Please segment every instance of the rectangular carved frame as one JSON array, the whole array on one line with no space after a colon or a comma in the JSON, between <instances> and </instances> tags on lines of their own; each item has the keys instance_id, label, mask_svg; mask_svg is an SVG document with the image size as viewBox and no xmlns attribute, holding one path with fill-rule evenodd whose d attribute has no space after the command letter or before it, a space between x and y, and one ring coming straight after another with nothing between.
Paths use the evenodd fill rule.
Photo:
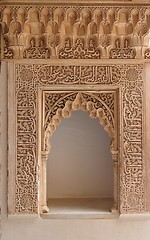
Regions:
<instances>
[{"instance_id":1,"label":"rectangular carved frame","mask_svg":"<svg viewBox=\"0 0 150 240\"><path fill-rule=\"evenodd\" d=\"M75 59L71 65L68 61L58 61L54 64L44 62L38 63L27 63L27 62L14 64L14 68L10 63L9 92L9 106L11 110L9 112L9 203L9 213L37 213L40 211L39 206L39 187L38 183L39 179L39 159L44 156L43 152L39 150L40 138L41 130L39 122L39 114L41 106L40 104L41 98L40 93L45 89L49 88L54 91L56 88L62 90L63 88L68 91L77 91L78 88L87 91L109 90L119 89L119 98L117 98L120 115L118 118L119 131L120 135L118 139L118 149L115 149L117 157L119 151L119 165L117 165L119 174L119 189L117 198L120 199L118 209L120 213L140 213L145 211L144 180L144 163L142 154L143 126L143 75L142 77L143 68L143 64L100 64L95 61L89 62L80 60L80 65ZM12 109L12 102L14 103Z\"/></svg>"},{"instance_id":2,"label":"rectangular carved frame","mask_svg":"<svg viewBox=\"0 0 150 240\"><path fill-rule=\"evenodd\" d=\"M119 95L118 88L114 87L106 86L97 86L86 84L88 85L80 85L76 85L64 86L60 86L60 85L41 88L39 90L39 102L41 105L39 108L39 138L38 142L39 162L40 175L39 180L40 185L39 186L39 213L45 213L49 212L47 205L47 199L46 184L47 180L46 173L46 166L49 152L51 148L50 141L54 131L57 129L57 125L60 123L62 118L67 118L71 116L72 112L79 109L88 112L90 117L94 118L98 118L99 122L104 128L105 131L107 132L111 139L110 149L114 163L114 203L112 207L112 212L118 212L119 208L119 198L120 194L119 183L120 182L119 175L119 164L120 156L118 150L119 134L120 128L118 124L118 109Z\"/></svg>"}]
</instances>

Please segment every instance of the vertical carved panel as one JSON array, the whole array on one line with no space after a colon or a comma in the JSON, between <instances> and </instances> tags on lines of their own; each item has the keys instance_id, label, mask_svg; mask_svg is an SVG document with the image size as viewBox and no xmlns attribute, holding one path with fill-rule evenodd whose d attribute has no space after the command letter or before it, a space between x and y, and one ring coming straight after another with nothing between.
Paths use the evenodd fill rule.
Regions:
<instances>
[{"instance_id":1,"label":"vertical carved panel","mask_svg":"<svg viewBox=\"0 0 150 240\"><path fill-rule=\"evenodd\" d=\"M123 136L122 134L123 142L122 165L122 194L123 192L122 199L122 212L140 212L144 211L144 192L143 171L143 165L144 165L142 153L142 145L143 115L143 92L142 79L141 74L138 74L138 69L139 71L142 69L129 68L126 71L126 80L123 85Z\"/></svg>"},{"instance_id":2,"label":"vertical carved panel","mask_svg":"<svg viewBox=\"0 0 150 240\"><path fill-rule=\"evenodd\" d=\"M37 212L37 176L37 153L36 155L37 147L37 123L36 100L37 99L36 92L36 88L35 88L33 75L32 66L28 66L21 68L20 75L16 82L16 87L17 121L17 151L16 174L16 212Z\"/></svg>"}]
</instances>

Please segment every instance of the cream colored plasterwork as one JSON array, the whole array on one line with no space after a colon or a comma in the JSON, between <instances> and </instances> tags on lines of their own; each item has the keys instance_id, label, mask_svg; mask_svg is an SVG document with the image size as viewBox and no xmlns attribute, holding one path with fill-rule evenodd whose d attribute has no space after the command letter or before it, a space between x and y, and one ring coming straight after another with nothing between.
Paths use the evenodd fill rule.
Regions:
<instances>
[{"instance_id":1,"label":"cream colored plasterwork","mask_svg":"<svg viewBox=\"0 0 150 240\"><path fill-rule=\"evenodd\" d=\"M98 59L102 58L119 59L150 58L150 34L149 30L150 26L150 9L148 4L135 5L127 4L107 4L99 3L88 6L83 6L78 4L74 4L70 7L67 3L62 6L56 3L49 5L38 5L32 6L26 5L2 6L3 49L3 59L21 59L19 58L44 59L54 58L65 59Z\"/></svg>"},{"instance_id":2,"label":"cream colored plasterwork","mask_svg":"<svg viewBox=\"0 0 150 240\"><path fill-rule=\"evenodd\" d=\"M145 211L144 180L144 166L142 150L143 118L143 76L142 78L143 65L139 64L113 64L101 65L92 63L92 65L80 62L80 65L76 64L64 64L59 64L54 65L44 64L15 64L15 68L16 116L16 159L15 163L16 175L14 195L14 203L12 212L21 213L34 213L47 211L46 206L46 192L45 173L46 161L49 148L48 142L57 125L60 121L61 117L66 117L70 115L72 111L78 108L88 111L92 117L97 117L108 133L112 140L111 150L114 161L114 182L115 180L114 200L115 208L121 213L139 213ZM40 180L40 186L38 184L38 180ZM38 178L39 173L41 179ZM43 116L40 121L41 115Z\"/></svg>"},{"instance_id":3,"label":"cream colored plasterwork","mask_svg":"<svg viewBox=\"0 0 150 240\"><path fill-rule=\"evenodd\" d=\"M46 211L46 193L45 172L47 155L50 149L48 142L61 117L66 117L77 108L88 111L92 117L97 117L110 136L112 141L111 147L112 157L114 161L114 209L122 213L140 213L145 211L145 187L144 182L143 137L143 65L137 64L131 64L129 60L126 64L115 64L115 59L150 59L150 11L148 3L134 3L127 1L107 3L94 1L81 4L77 1L71 3L66 1L61 4L54 1L43 3L37 1L30 5L28 0L24 5L17 0L17 5L11 0L1 6L2 12L2 59L11 62L19 58L12 73L16 83L10 81L9 108L14 101L14 109L15 117L14 122L9 124L13 130L14 142L9 145L9 155L12 172L9 178L9 204L9 212L14 213L34 213ZM49 106L54 109L55 101L58 97L62 98L61 106L52 111ZM100 59L109 59L113 59L106 64L102 64ZM45 59L41 64L37 63L36 59ZM110 95L115 97L110 97L112 104L108 104ZM102 104L102 97L104 93L105 99ZM68 99L67 91L72 95ZM56 64L51 63L54 59ZM29 63L23 61L28 59ZM46 102L50 99L48 106ZM13 116L11 107L11 116ZM16 149L11 152L12 148Z\"/></svg>"}]
</instances>

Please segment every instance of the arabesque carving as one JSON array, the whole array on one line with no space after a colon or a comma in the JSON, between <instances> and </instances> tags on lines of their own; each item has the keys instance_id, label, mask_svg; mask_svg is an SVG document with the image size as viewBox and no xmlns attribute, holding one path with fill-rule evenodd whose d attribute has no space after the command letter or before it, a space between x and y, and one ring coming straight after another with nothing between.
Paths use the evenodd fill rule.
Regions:
<instances>
[{"instance_id":1,"label":"arabesque carving","mask_svg":"<svg viewBox=\"0 0 150 240\"><path fill-rule=\"evenodd\" d=\"M143 78L142 73L143 69L143 65L139 64L129 64L97 65L92 63L92 65L79 64L70 65L26 64L15 64L16 88L16 104L17 114L16 118L17 130L17 134L16 138L17 144L17 159L15 163L16 174L15 197L15 202L14 211L17 213L36 213L38 210L38 172L39 166L37 148L38 130L39 128L37 120L38 112L38 95L39 89L45 89L46 96L45 107L44 122L42 125L41 136L46 133L45 140L52 134L60 120L61 116L69 116L70 112L78 107L89 111L92 116L97 117L100 115L99 119L112 137L114 133L114 139L118 145L113 146L112 153L115 165L115 172L118 171L121 177L114 180L119 184L120 195L114 195L114 203L119 202L118 209L121 213L140 213L145 211L144 180L144 167L142 147L143 129ZM48 150L48 144L43 142L44 138L42 139L41 160L41 169L42 167L41 179L45 179L44 172L45 162L47 158ZM120 92L121 101L115 97L115 101L113 100L112 89ZM70 90L71 86L82 87L82 83L84 88L82 91ZM44 207L45 202L44 198L41 202L41 211L48 212ZM100 91L105 86L110 90L108 94ZM117 104L118 114L114 109L114 102L119 102L119 107ZM68 89L69 93L59 89L63 86ZM44 88L51 87L51 93ZM60 91L56 92L52 91L53 87ZM103 102L107 110L100 104ZM42 189L43 194L47 189ZM115 116L117 120L113 121ZM118 133L113 130L117 129ZM47 187L41 183L43 187ZM67 96L71 93L70 97ZM88 90L85 90L86 86Z\"/></svg>"},{"instance_id":2,"label":"arabesque carving","mask_svg":"<svg viewBox=\"0 0 150 240\"><path fill-rule=\"evenodd\" d=\"M48 151L49 147L49 136L51 136L55 130L60 121L62 117L66 118L71 116L72 111L74 111L80 109L84 111L88 111L90 116L91 117L100 119L99 120L100 124L102 124L104 128L108 133L113 142L114 140L114 132L118 130L115 129L114 122L114 94L112 93L95 93L81 92L75 93L77 92L72 92L70 93L60 93L55 94L47 93L44 94L45 104L44 102L45 110L45 120L44 124L45 134L44 140L45 138L45 145L44 145L42 150L44 151ZM116 147L116 143L112 142L111 149L114 150L113 148Z\"/></svg>"},{"instance_id":3,"label":"arabesque carving","mask_svg":"<svg viewBox=\"0 0 150 240\"><path fill-rule=\"evenodd\" d=\"M123 44L120 39L121 38L117 38L115 42L115 48L113 48L110 50L109 57L112 59L134 59L136 55L136 53L135 48L130 47L130 39L128 38L124 38L123 40Z\"/></svg>"},{"instance_id":4,"label":"arabesque carving","mask_svg":"<svg viewBox=\"0 0 150 240\"><path fill-rule=\"evenodd\" d=\"M95 47L95 43L93 39L89 40L89 42L88 47L85 47L84 40L80 38L77 38L75 42L75 46L73 47L71 47L71 43L70 39L66 39L65 42L65 47L61 49L60 48L59 54L59 58L62 59L69 59L67 58L76 59L99 59L101 55L100 53L100 49L98 49Z\"/></svg>"},{"instance_id":5,"label":"arabesque carving","mask_svg":"<svg viewBox=\"0 0 150 240\"><path fill-rule=\"evenodd\" d=\"M73 58L80 59L91 58L89 59L110 58L128 59L139 58L144 58L144 49L148 47L149 43L145 40L149 34L149 26L150 12L149 5L144 4L140 6L125 5L116 6L114 3L109 7L99 3L98 6L81 6L75 5L71 7L65 6L47 6L39 5L33 7L27 6L2 6L2 24L4 39L7 39L7 45L4 40L4 49L5 53L2 57L7 58L62 58ZM12 54L6 54L8 53L14 52Z\"/></svg>"},{"instance_id":6,"label":"arabesque carving","mask_svg":"<svg viewBox=\"0 0 150 240\"><path fill-rule=\"evenodd\" d=\"M4 58L8 59L12 59L14 55L14 53L12 49L10 48L9 47L8 41L7 37L4 37L3 42L3 49L2 53L4 57Z\"/></svg>"}]
</instances>

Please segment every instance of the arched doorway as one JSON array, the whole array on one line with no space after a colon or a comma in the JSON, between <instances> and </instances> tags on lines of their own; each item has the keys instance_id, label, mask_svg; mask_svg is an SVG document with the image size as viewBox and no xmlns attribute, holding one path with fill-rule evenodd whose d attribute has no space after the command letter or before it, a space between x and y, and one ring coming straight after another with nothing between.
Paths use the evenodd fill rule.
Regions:
<instances>
[{"instance_id":1,"label":"arched doorway","mask_svg":"<svg viewBox=\"0 0 150 240\"><path fill-rule=\"evenodd\" d=\"M46 175L47 171L47 163L48 155L50 151L51 147L50 140L52 136L58 125L63 118L67 118L71 116L73 111L80 110L86 111L88 115L93 118L97 118L98 121L103 127L110 137L111 140L110 149L113 160L113 167L111 167L111 171L113 170L114 174L113 175L113 183L114 187L113 192L113 207L112 209L118 212L118 160L117 129L116 131L117 122L115 119L113 111L116 111L116 106L114 106L112 93L105 91L105 93L97 94L96 93L92 94L88 92L65 92L62 94L57 96L57 93L54 93L54 96L50 91L50 96L48 92L44 93L45 105L45 109L44 116L45 114L44 130L45 128L44 135L44 142L42 139L43 149L41 152L40 180L40 192L39 190L40 196L40 204L39 209L41 213L48 213L49 209L47 206L47 189L46 191L47 183L47 179ZM52 99L54 99L54 103L52 103ZM51 107L49 103L53 105ZM108 174L108 170L107 172L104 174Z\"/></svg>"},{"instance_id":2,"label":"arched doorway","mask_svg":"<svg viewBox=\"0 0 150 240\"><path fill-rule=\"evenodd\" d=\"M78 213L82 210L88 214L111 210L113 203L113 165L112 156L110 150L110 138L107 133L97 119L93 119L89 117L89 113L81 110L73 111L69 119L64 117L51 138L50 146L51 144L51 150L48 157L47 166L47 201L50 212L54 214L60 213Z\"/></svg>"}]
</instances>

